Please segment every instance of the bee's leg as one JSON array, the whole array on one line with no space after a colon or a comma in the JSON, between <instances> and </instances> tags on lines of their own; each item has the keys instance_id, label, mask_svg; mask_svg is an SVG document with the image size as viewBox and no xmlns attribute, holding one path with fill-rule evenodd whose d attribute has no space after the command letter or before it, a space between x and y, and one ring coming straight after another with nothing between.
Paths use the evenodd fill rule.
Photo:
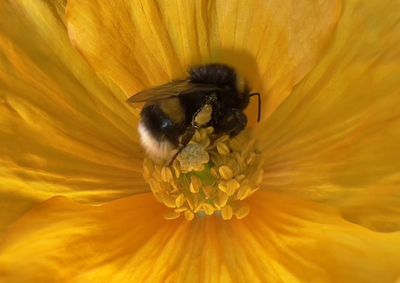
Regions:
<instances>
[{"instance_id":1,"label":"bee's leg","mask_svg":"<svg viewBox=\"0 0 400 283\"><path fill-rule=\"evenodd\" d=\"M185 148L192 138L195 132L195 131L198 127L194 125L192 125L188 127L185 133L181 136L179 144L178 150L173 156L167 164L167 166L170 166L184 148Z\"/></svg>"},{"instance_id":2,"label":"bee's leg","mask_svg":"<svg viewBox=\"0 0 400 283\"><path fill-rule=\"evenodd\" d=\"M178 150L173 156L167 164L167 166L170 166L180 153L187 145L190 141L195 133L196 129L198 129L202 126L197 125L195 121L196 116L201 112L203 108L199 108L198 110L193 116L191 123L191 125L187 128L185 133L181 136L179 145ZM213 94L208 97L204 103L203 107L208 104L212 105L216 100L217 98L215 94Z\"/></svg>"}]
</instances>

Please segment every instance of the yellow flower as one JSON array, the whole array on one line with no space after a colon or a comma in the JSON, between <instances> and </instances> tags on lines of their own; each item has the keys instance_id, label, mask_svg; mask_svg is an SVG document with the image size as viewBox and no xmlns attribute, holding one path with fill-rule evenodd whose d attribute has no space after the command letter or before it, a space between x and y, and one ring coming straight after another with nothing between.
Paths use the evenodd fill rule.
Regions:
<instances>
[{"instance_id":1,"label":"yellow flower","mask_svg":"<svg viewBox=\"0 0 400 283\"><path fill-rule=\"evenodd\" d=\"M63 0L3 0L0 4L0 282L333 282L397 282L400 278L400 60L400 2L387 0L309 1L242 0L192 1L69 0L68 4ZM255 127L254 105L249 106L248 113L257 134L264 160L264 176L260 190L247 200L251 213L244 219L224 220L216 216L195 217L190 223L184 219L164 220L166 207L156 201L142 175L143 155L136 130L139 111L126 104L126 98L140 90L183 77L187 66L210 62L228 63L243 73L255 91L263 94L263 121Z\"/></svg>"}]
</instances>

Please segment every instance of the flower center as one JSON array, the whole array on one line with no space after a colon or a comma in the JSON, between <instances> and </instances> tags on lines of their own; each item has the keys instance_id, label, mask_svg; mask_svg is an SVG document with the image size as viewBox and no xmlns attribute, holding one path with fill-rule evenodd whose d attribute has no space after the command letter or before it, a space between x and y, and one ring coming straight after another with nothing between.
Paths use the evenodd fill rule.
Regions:
<instances>
[{"instance_id":1,"label":"flower center","mask_svg":"<svg viewBox=\"0 0 400 283\"><path fill-rule=\"evenodd\" d=\"M261 154L257 149L255 141L251 136L251 130L245 130L233 139L226 135L217 137L211 127L197 129L190 143L182 151L170 166L158 164L146 157L144 161L144 176L157 200L163 203L171 209L165 216L166 219L176 219L182 215L188 220L192 220L196 215L210 215L217 214L226 220L230 219L234 216L239 219L246 217L250 211L244 200L258 190L262 181L263 173L262 165L263 161Z\"/></svg>"}]
</instances>

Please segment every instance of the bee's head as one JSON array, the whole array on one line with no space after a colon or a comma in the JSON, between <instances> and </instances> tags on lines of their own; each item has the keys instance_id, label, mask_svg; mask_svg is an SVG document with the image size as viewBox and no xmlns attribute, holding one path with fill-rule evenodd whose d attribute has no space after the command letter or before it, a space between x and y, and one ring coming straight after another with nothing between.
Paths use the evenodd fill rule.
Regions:
<instances>
[{"instance_id":1,"label":"bee's head","mask_svg":"<svg viewBox=\"0 0 400 283\"><path fill-rule=\"evenodd\" d=\"M247 118L246 116L241 110L237 109L232 109L224 115L220 120L218 124L218 131L229 134L232 137L237 135L238 134L246 127L247 123Z\"/></svg>"}]
</instances>

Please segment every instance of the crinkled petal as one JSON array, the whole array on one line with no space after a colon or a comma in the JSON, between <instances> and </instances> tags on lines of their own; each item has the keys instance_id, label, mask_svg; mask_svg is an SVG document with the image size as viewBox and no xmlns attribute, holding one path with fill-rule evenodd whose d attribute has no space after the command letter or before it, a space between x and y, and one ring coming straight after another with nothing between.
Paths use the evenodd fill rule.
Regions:
<instances>
[{"instance_id":1,"label":"crinkled petal","mask_svg":"<svg viewBox=\"0 0 400 283\"><path fill-rule=\"evenodd\" d=\"M393 283L400 277L400 233L376 233L357 225L346 222L334 211L313 203L261 192L250 202L251 214L243 220L226 221L216 217L199 218L191 222L184 220L163 220L164 208L155 202L150 194L137 195L97 207L76 204L64 198L54 198L35 208L15 224L0 246L0 279L4 282L83 282L186 282L312 282Z\"/></svg>"},{"instance_id":2,"label":"crinkled petal","mask_svg":"<svg viewBox=\"0 0 400 283\"><path fill-rule=\"evenodd\" d=\"M293 93L270 118L260 131L266 161L264 189L293 193L309 198L325 201L345 201L347 217L361 220L361 215L350 216L348 212L357 213L364 206L363 216L367 216L368 207L375 207L372 214L379 212L371 222L377 223L366 226L381 230L387 224L395 230L400 230L400 201L398 188L400 184L400 75L400 1L348 1L344 6L344 12L338 25L335 40L317 66L295 89ZM352 201L360 209L350 209Z\"/></svg>"},{"instance_id":3,"label":"crinkled petal","mask_svg":"<svg viewBox=\"0 0 400 283\"><path fill-rule=\"evenodd\" d=\"M70 0L68 7L68 28L71 39L90 64L101 74L116 82L129 96L140 90L184 76L189 65L213 62L227 63L239 69L247 78L253 88L264 93L265 118L290 92L293 85L303 78L316 62L320 52L329 40L340 12L340 5L338 0L310 1L296 0L274 1L252 0L192 1L181 0L173 1L88 1Z\"/></svg>"},{"instance_id":4,"label":"crinkled petal","mask_svg":"<svg viewBox=\"0 0 400 283\"><path fill-rule=\"evenodd\" d=\"M32 202L49 198L55 195L65 195L79 201L100 202L148 190L141 176L141 155L136 128L138 114L126 105L124 95L116 88L106 87L71 46L62 17L64 9L62 1L1 1L0 10L0 199ZM1 209L0 218L3 222L3 215L7 210Z\"/></svg>"}]
</instances>

